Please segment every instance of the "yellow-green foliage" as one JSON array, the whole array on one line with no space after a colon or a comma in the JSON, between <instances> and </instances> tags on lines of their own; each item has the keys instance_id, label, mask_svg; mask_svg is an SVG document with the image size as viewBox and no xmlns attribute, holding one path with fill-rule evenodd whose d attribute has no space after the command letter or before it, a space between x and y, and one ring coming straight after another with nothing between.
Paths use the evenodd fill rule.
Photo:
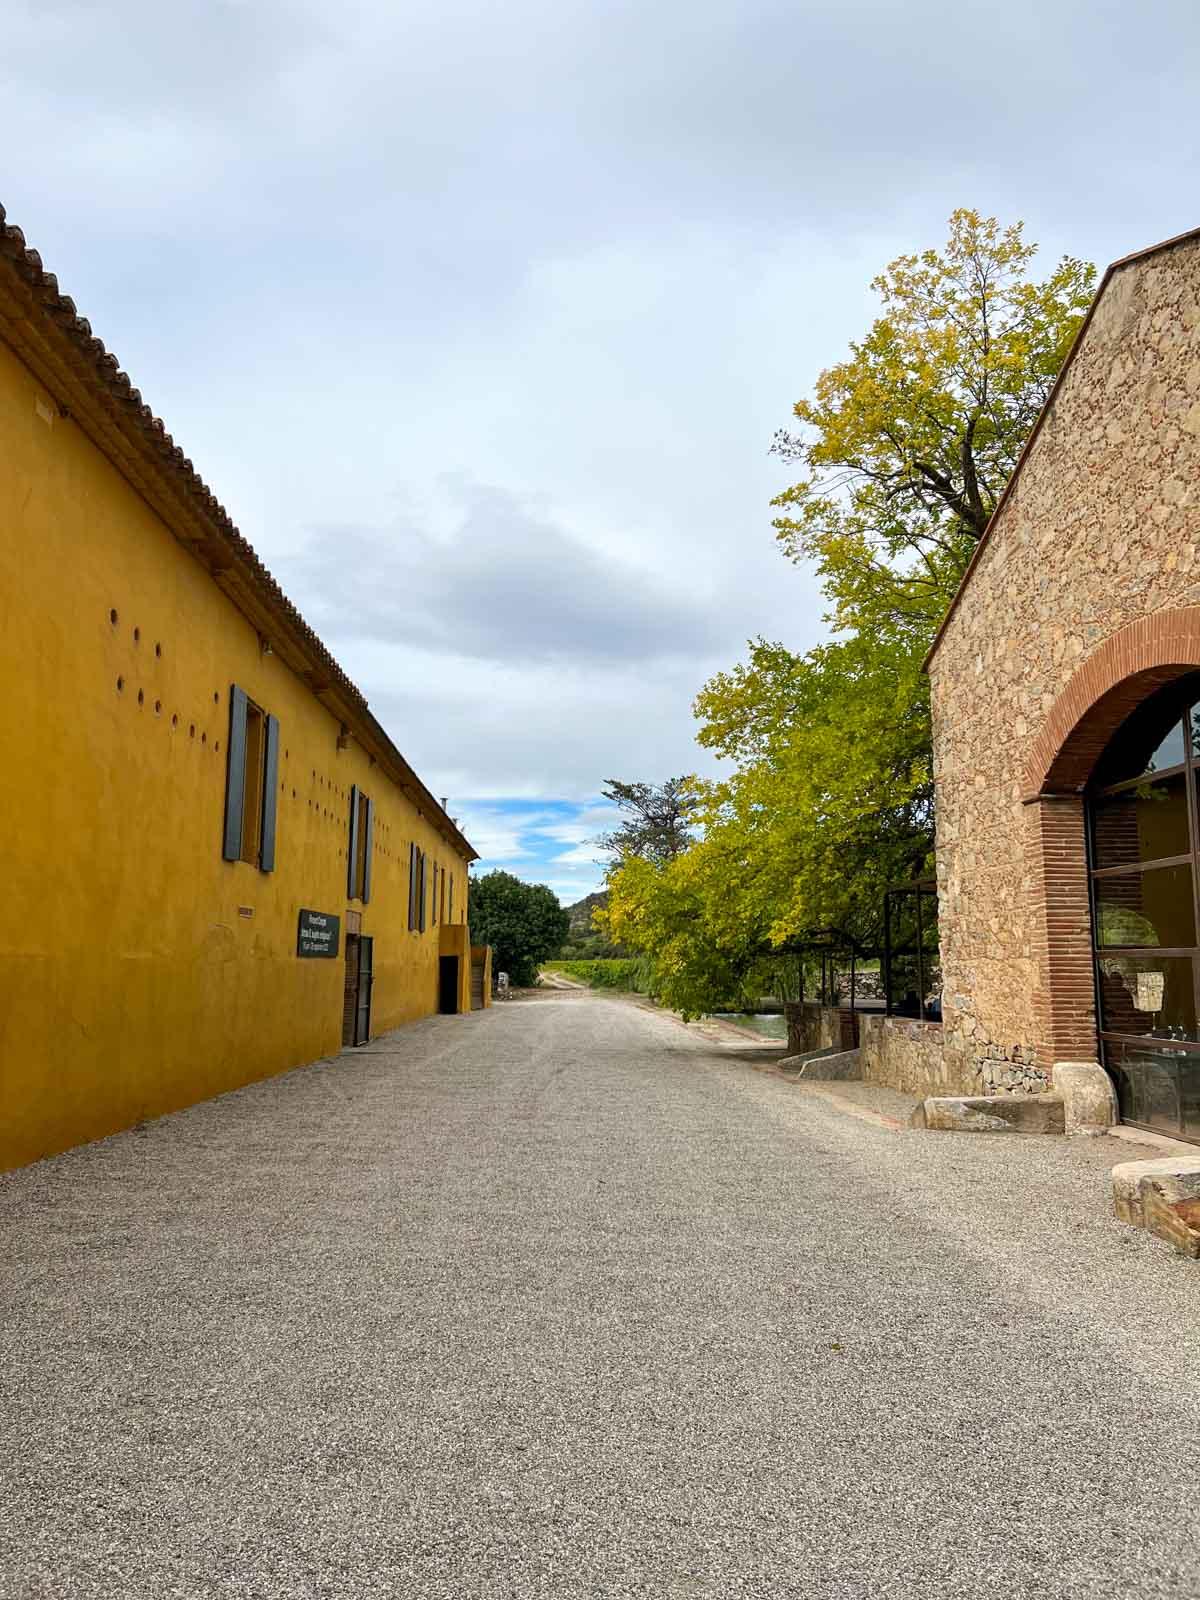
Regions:
<instances>
[{"instance_id":1,"label":"yellow-green foliage","mask_svg":"<svg viewBox=\"0 0 1200 1600\"><path fill-rule=\"evenodd\" d=\"M874 282L885 308L864 339L793 408L803 432L776 438L776 453L802 463L807 475L778 498L777 534L787 555L815 564L838 636L801 656L763 638L751 643L749 660L713 677L696 700L700 742L733 764L729 778L697 787L699 842L670 862L624 859L610 877L608 908L596 920L610 938L653 957L663 1000L690 1015L718 1008L754 990L769 951L800 946L809 933L833 925L869 945L877 940L884 887L922 875L932 864L933 794L928 692L921 660L1083 318L1095 276L1091 266L1066 258L1042 284L1026 277L1034 249L1012 228L964 209L953 214L945 252L901 257Z\"/></svg>"},{"instance_id":2,"label":"yellow-green foliage","mask_svg":"<svg viewBox=\"0 0 1200 1600\"><path fill-rule=\"evenodd\" d=\"M645 991L637 981L645 973L645 962L633 959L597 959L556 961L544 963L543 970L561 973L595 988L608 988L623 991Z\"/></svg>"},{"instance_id":3,"label":"yellow-green foliage","mask_svg":"<svg viewBox=\"0 0 1200 1600\"><path fill-rule=\"evenodd\" d=\"M802 431L777 435L775 453L804 467L805 476L775 499L777 535L788 556L816 562L837 627L887 626L928 632L938 622L976 540L980 537L1081 324L1094 287L1095 267L1066 256L1040 284L1026 275L1037 246L1025 243L1020 222L1003 228L996 219L962 208L952 214L946 247L895 259L873 283L884 311L847 359L819 375L812 395L793 406Z\"/></svg>"}]
</instances>

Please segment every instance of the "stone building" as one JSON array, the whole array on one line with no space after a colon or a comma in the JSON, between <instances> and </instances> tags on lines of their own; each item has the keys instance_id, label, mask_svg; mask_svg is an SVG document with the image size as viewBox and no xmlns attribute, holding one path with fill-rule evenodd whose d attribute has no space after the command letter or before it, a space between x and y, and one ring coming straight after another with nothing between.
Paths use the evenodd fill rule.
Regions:
<instances>
[{"instance_id":1,"label":"stone building","mask_svg":"<svg viewBox=\"0 0 1200 1600\"><path fill-rule=\"evenodd\" d=\"M1200 236L1200 229L1122 260L1108 270L1081 332L930 652L937 794L937 869L944 986L939 1073L945 1087L976 1093L1047 1088L1058 1061L1102 1061L1116 1084L1123 1118L1200 1141L1200 818Z\"/></svg>"},{"instance_id":2,"label":"stone building","mask_svg":"<svg viewBox=\"0 0 1200 1600\"><path fill-rule=\"evenodd\" d=\"M4 913L0 944L0 1169L37 1158L328 1054L412 1019L489 1003L485 954L471 949L466 917L471 844L403 757L356 688L290 602L133 385L0 208L0 756L6 780L0 791Z\"/></svg>"}]
</instances>

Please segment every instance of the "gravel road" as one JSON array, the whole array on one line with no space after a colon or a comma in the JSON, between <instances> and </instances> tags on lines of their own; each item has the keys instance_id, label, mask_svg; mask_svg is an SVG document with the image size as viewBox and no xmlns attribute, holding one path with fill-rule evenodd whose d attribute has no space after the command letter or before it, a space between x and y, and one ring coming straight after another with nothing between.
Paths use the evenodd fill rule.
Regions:
<instances>
[{"instance_id":1,"label":"gravel road","mask_svg":"<svg viewBox=\"0 0 1200 1600\"><path fill-rule=\"evenodd\" d=\"M461 1018L431 1018L383 1041L0 1179L0 1596L259 1600L370 1597L913 1597L1200 1596L1191 1455L1200 1443L1200 1268L1107 1216L1107 1167L1138 1152L1116 1143L898 1132L848 1116L823 1096L752 1069L748 1056L624 1001L561 992Z\"/></svg>"}]
</instances>

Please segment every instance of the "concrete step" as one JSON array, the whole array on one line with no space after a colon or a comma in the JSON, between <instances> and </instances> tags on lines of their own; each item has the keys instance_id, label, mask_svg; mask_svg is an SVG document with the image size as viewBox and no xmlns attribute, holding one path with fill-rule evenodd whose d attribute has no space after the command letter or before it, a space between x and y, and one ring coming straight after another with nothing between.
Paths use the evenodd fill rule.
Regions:
<instances>
[{"instance_id":1,"label":"concrete step","mask_svg":"<svg viewBox=\"0 0 1200 1600\"><path fill-rule=\"evenodd\" d=\"M843 1050L833 1047L811 1052L785 1057L776 1063L777 1069L792 1076L803 1077L805 1081L816 1080L857 1080L863 1076L859 1049Z\"/></svg>"}]
</instances>

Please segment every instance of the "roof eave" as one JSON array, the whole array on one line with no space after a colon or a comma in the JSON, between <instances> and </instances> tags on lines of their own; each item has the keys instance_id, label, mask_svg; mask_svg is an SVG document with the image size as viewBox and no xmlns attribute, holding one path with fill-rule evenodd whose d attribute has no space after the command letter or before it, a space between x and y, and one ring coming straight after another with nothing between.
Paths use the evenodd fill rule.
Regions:
<instances>
[{"instance_id":1,"label":"roof eave","mask_svg":"<svg viewBox=\"0 0 1200 1600\"><path fill-rule=\"evenodd\" d=\"M359 744L468 863L480 857L414 771L369 709L368 702L290 600L124 372L42 263L0 206L0 269L7 269L7 283L0 283L0 333L61 408L152 506L181 545L206 568L215 583L263 635L314 696L353 733Z\"/></svg>"}]
</instances>

